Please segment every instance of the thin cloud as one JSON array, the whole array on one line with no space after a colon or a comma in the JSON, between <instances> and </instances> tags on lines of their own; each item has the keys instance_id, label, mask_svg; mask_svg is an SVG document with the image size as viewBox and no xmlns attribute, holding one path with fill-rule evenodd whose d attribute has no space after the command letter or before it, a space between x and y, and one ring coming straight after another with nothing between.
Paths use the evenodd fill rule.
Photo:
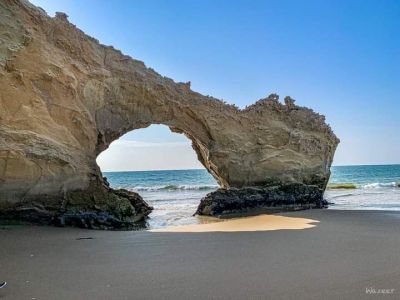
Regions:
<instances>
[{"instance_id":1,"label":"thin cloud","mask_svg":"<svg viewBox=\"0 0 400 300\"><path fill-rule=\"evenodd\" d=\"M116 147L137 148L145 148L164 147L177 147L191 145L191 141L177 142L147 142L128 140L117 140L111 144L112 147Z\"/></svg>"}]
</instances>

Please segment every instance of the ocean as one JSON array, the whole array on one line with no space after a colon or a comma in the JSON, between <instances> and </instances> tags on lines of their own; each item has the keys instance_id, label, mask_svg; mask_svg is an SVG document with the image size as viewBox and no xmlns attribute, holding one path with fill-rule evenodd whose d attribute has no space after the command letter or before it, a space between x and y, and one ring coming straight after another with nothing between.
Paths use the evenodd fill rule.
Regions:
<instances>
[{"instance_id":1,"label":"ocean","mask_svg":"<svg viewBox=\"0 0 400 300\"><path fill-rule=\"evenodd\" d=\"M122 188L138 192L154 209L148 221L149 228L159 228L167 226L202 223L206 222L210 219L206 217L193 216L201 198L210 192L218 188L218 185L212 176L205 170L162 170L158 171L107 172L104 173L113 188ZM400 165L367 165L363 166L332 166L332 173L329 184L352 184L355 188L347 189L327 189L324 196L327 201L332 203L328 209L359 209L382 210L400 210L400 189L397 185L400 181Z\"/></svg>"}]
</instances>

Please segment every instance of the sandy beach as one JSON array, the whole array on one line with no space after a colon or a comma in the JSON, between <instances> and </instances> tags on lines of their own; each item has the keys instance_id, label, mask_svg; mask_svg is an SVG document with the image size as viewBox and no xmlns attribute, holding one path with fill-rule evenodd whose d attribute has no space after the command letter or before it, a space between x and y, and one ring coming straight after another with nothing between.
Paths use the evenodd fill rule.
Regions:
<instances>
[{"instance_id":1,"label":"sandy beach","mask_svg":"<svg viewBox=\"0 0 400 300\"><path fill-rule=\"evenodd\" d=\"M38 227L3 227L0 231L0 280L8 280L8 286L0 291L0 299L312 299L376 299L381 297L398 299L400 291L400 212L364 211L309 210L282 214L286 218L295 218L316 220L310 228L292 230L288 229L247 232L207 232L201 233L131 232L94 231L66 228Z\"/></svg>"},{"instance_id":2,"label":"sandy beach","mask_svg":"<svg viewBox=\"0 0 400 300\"><path fill-rule=\"evenodd\" d=\"M310 228L315 227L313 223L317 223L319 221L305 218L271 215L258 215L258 216L235 218L226 220L219 222L211 222L207 224L195 224L176 226L171 226L159 229L150 230L150 232L191 233L218 232L250 232L261 231L282 230L286 229L295 230Z\"/></svg>"}]
</instances>

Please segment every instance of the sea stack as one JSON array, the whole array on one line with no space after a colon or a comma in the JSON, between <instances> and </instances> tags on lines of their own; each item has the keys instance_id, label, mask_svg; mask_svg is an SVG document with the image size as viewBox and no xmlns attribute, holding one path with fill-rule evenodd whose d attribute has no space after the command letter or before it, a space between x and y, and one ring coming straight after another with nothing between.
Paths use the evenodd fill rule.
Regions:
<instances>
[{"instance_id":1,"label":"sea stack","mask_svg":"<svg viewBox=\"0 0 400 300\"><path fill-rule=\"evenodd\" d=\"M40 9L25 1L7 0L0 3L0 26L2 30L0 48L0 217L47 224L72 225L90 228L131 228L146 218L152 210L137 193L110 188L96 163L96 157L114 141L131 130L148 127L152 124L164 124L173 131L185 134L191 141L200 161L219 183L220 189L207 195L200 203L197 214L218 215L275 209L321 207L325 190L330 174L330 168L338 140L323 117L310 109L299 106L288 96L282 104L278 96L273 94L244 109L240 109L217 99L192 91L189 83L178 83L157 73L142 62L134 59L109 46L105 46L88 36L69 22L66 14L58 13L53 19Z\"/></svg>"}]
</instances>

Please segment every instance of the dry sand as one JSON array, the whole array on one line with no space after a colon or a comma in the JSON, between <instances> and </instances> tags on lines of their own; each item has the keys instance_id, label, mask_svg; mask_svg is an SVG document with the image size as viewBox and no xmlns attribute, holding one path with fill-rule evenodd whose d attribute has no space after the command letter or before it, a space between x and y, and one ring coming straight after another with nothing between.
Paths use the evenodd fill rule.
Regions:
<instances>
[{"instance_id":1,"label":"dry sand","mask_svg":"<svg viewBox=\"0 0 400 300\"><path fill-rule=\"evenodd\" d=\"M8 281L7 287L0 290L0 300L46 299L55 300L74 299L97 300L112 299L317 299L400 299L400 212L363 211L309 210L282 214L285 217L318 220L314 227L300 230L282 230L243 232L164 233L154 232L119 232L93 231L65 228L35 227L13 227L0 230L0 281Z\"/></svg>"},{"instance_id":2,"label":"dry sand","mask_svg":"<svg viewBox=\"0 0 400 300\"><path fill-rule=\"evenodd\" d=\"M273 215L261 215L257 216L238 218L213 223L176 226L165 227L167 228L150 230L150 232L182 232L180 233L189 232L247 232L262 231L281 230L285 229L290 230L295 230L311 228L315 226L313 223L317 223L319 221L310 219Z\"/></svg>"}]
</instances>

